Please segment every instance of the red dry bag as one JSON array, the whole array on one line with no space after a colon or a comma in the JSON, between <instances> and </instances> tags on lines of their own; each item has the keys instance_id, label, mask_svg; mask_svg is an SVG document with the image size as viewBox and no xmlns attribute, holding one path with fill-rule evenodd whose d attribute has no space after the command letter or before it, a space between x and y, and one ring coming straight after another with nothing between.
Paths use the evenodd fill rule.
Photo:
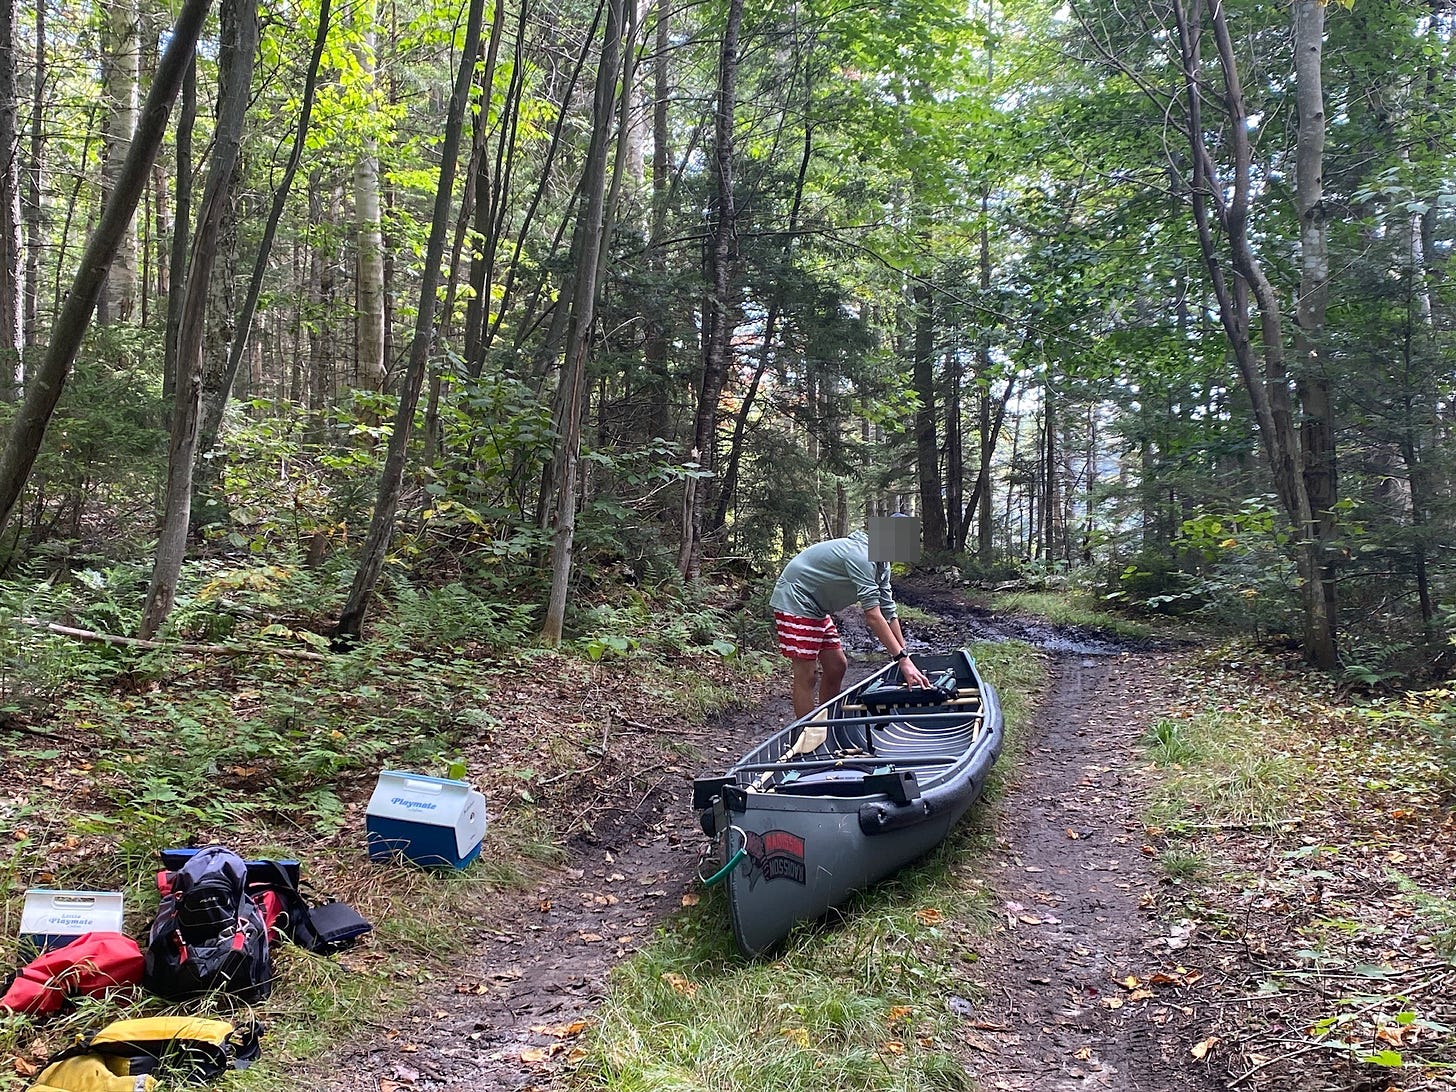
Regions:
<instances>
[{"instance_id":1,"label":"red dry bag","mask_svg":"<svg viewBox=\"0 0 1456 1092\"><path fill-rule=\"evenodd\" d=\"M113 932L91 932L60 948L44 953L19 971L0 998L0 1008L18 1014L40 1015L58 1012L68 998L76 996L98 996L109 990L141 983L144 960L137 942L128 936Z\"/></svg>"}]
</instances>

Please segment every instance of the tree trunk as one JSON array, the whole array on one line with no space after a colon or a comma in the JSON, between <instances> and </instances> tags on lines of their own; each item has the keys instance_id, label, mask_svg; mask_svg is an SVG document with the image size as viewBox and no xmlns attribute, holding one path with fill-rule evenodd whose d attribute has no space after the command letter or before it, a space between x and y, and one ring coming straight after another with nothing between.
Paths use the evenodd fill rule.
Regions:
<instances>
[{"instance_id":1,"label":"tree trunk","mask_svg":"<svg viewBox=\"0 0 1456 1092\"><path fill-rule=\"evenodd\" d=\"M165 134L168 115L193 51L211 0L185 0L146 100L123 170L118 175L117 186L91 238L53 328L49 345L37 372L28 381L25 399L10 429L0 461L0 532L5 528L29 476L47 426L57 404L98 299L111 260L147 184L153 162Z\"/></svg>"},{"instance_id":2,"label":"tree trunk","mask_svg":"<svg viewBox=\"0 0 1456 1092\"><path fill-rule=\"evenodd\" d=\"M930 285L917 281L912 289L914 330L913 337L913 382L918 401L915 417L916 452L923 541L932 552L941 552L947 548L946 508L940 471L937 425L934 307Z\"/></svg>"},{"instance_id":3,"label":"tree trunk","mask_svg":"<svg viewBox=\"0 0 1456 1092\"><path fill-rule=\"evenodd\" d=\"M963 372L960 348L960 332L958 327L950 331L950 343L944 356L947 382L946 407L944 417L946 428L944 485L945 495L944 505L946 520L944 549L954 552L965 539L964 523L970 517L963 505L965 475L962 414Z\"/></svg>"},{"instance_id":4,"label":"tree trunk","mask_svg":"<svg viewBox=\"0 0 1456 1092\"><path fill-rule=\"evenodd\" d=\"M1041 502L1041 525L1044 558L1049 562L1060 560L1058 553L1058 526L1061 484L1058 468L1060 408L1049 374L1044 391L1044 436L1042 452L1042 470L1043 486Z\"/></svg>"},{"instance_id":5,"label":"tree trunk","mask_svg":"<svg viewBox=\"0 0 1456 1092\"><path fill-rule=\"evenodd\" d=\"M1312 661L1328 668L1337 664L1337 584L1330 545L1336 533L1337 478L1335 468L1335 437L1330 383L1323 356L1324 327L1329 290L1327 214L1323 201L1323 156L1326 126L1322 87L1322 52L1326 9L1320 0L1296 0L1293 6L1293 38L1299 127L1296 148L1296 203L1300 226L1300 282L1294 343L1296 358L1296 391L1301 411L1300 436L1304 482L1314 523L1305 534L1312 536L1311 583L1305 594L1323 598L1323 610L1306 610L1306 648Z\"/></svg>"},{"instance_id":6,"label":"tree trunk","mask_svg":"<svg viewBox=\"0 0 1456 1092\"><path fill-rule=\"evenodd\" d=\"M357 256L356 386L369 391L382 391L386 388L384 252L382 230L378 152L375 138L369 133L365 136L363 149L355 165L353 179ZM361 12L362 41L354 50L364 83L374 95L377 3L363 4ZM473 54L465 60L472 69L475 59Z\"/></svg>"},{"instance_id":7,"label":"tree trunk","mask_svg":"<svg viewBox=\"0 0 1456 1092\"><path fill-rule=\"evenodd\" d=\"M1207 8L1224 81L1225 129L1233 176L1231 184L1218 177L1204 134L1199 24L1190 19L1181 2L1173 5L1181 49L1192 167L1190 190L1202 255L1225 331L1253 408L1277 496L1294 532L1294 558L1304 592L1304 647L1308 661L1326 670L1337 666L1334 619L1322 585L1324 566L1307 485L1297 460L1300 445L1291 405L1281 306L1249 239L1248 224L1252 187L1252 162L1247 114L1231 36L1218 0L1192 0ZM1261 326L1262 374L1250 329L1250 290L1257 305ZM1211 207L1226 242L1217 237L1210 216ZM1232 267L1232 283L1225 273L1225 261Z\"/></svg>"},{"instance_id":8,"label":"tree trunk","mask_svg":"<svg viewBox=\"0 0 1456 1092\"><path fill-rule=\"evenodd\" d=\"M228 211L229 195L236 170L259 38L257 0L226 0L221 9L222 32L219 59L219 104L211 157L192 249L178 340L176 397L174 403L163 518L154 566L139 629L141 639L151 639L159 632L172 608L186 547L190 518L191 483L199 423L203 364L203 339L219 236Z\"/></svg>"},{"instance_id":9,"label":"tree trunk","mask_svg":"<svg viewBox=\"0 0 1456 1092\"><path fill-rule=\"evenodd\" d=\"M650 271L660 278L666 271L666 258L663 246L666 234L671 163L669 121L670 71L670 5L658 2L655 11L655 47L653 57L653 98L652 121L653 146L651 176L651 210L647 264ZM659 307L644 315L643 356L648 371L649 393L648 431L655 438L670 439L669 398L670 375L668 365L670 330L669 316Z\"/></svg>"},{"instance_id":10,"label":"tree trunk","mask_svg":"<svg viewBox=\"0 0 1456 1092\"><path fill-rule=\"evenodd\" d=\"M573 559L582 411L586 369L598 282L602 261L602 240L609 227L605 222L607 210L607 155L613 128L613 116L626 0L609 0L594 93L591 137L583 170L584 203L576 225L573 249L577 262L562 372L557 397L557 429L561 438L557 446L555 484L555 525L551 553L551 588L541 636L546 645L555 646L561 641Z\"/></svg>"},{"instance_id":11,"label":"tree trunk","mask_svg":"<svg viewBox=\"0 0 1456 1092\"><path fill-rule=\"evenodd\" d=\"M192 159L192 140L197 108L196 83L196 58L187 67L182 88L182 102L175 133L176 166L174 216L169 263L170 267L170 283L165 324L163 387L164 405L170 406L175 398L177 375L177 356L187 278L187 261L191 236L191 204L193 180ZM168 409L166 423L170 431L171 420Z\"/></svg>"},{"instance_id":12,"label":"tree trunk","mask_svg":"<svg viewBox=\"0 0 1456 1092\"><path fill-rule=\"evenodd\" d=\"M35 3L35 51L30 126L30 159L27 177L25 217L26 229L23 325L24 347L29 348L36 344L39 307L40 257L45 220L43 204L45 150L45 88L48 70L46 23L46 3ZM17 387L23 386L23 375L16 375L15 380Z\"/></svg>"},{"instance_id":13,"label":"tree trunk","mask_svg":"<svg viewBox=\"0 0 1456 1092\"><path fill-rule=\"evenodd\" d=\"M459 69L454 83L440 156L441 166L421 280L418 312L407 368L402 381L397 410L379 486L377 502L350 593L334 633L336 640L354 642L360 639L367 608L385 562L403 482L409 439L434 337L437 304L436 296L450 223L454 181L482 29L484 0L470 0Z\"/></svg>"},{"instance_id":14,"label":"tree trunk","mask_svg":"<svg viewBox=\"0 0 1456 1092\"><path fill-rule=\"evenodd\" d=\"M102 175L103 205L110 200L118 185L118 175L123 168L136 125L140 59L139 14L134 0L112 0L106 6L105 116ZM98 320L103 324L131 322L137 298L137 245L134 221L129 222L119 241L98 308Z\"/></svg>"},{"instance_id":15,"label":"tree trunk","mask_svg":"<svg viewBox=\"0 0 1456 1092\"><path fill-rule=\"evenodd\" d=\"M16 79L16 0L0 0L0 399L13 402L21 395L23 381L23 309L21 272L23 268L21 211L19 118Z\"/></svg>"},{"instance_id":16,"label":"tree trunk","mask_svg":"<svg viewBox=\"0 0 1456 1092\"><path fill-rule=\"evenodd\" d=\"M729 0L720 53L718 90L716 95L714 152L711 163L715 185L717 209L708 264L708 295L704 303L703 372L694 424L693 453L703 471L714 472L719 400L727 376L733 322L730 292L736 258L734 251L736 220L733 166L734 120L743 0ZM686 481L685 523L678 566L685 579L696 579L701 561L703 524L707 490L700 477Z\"/></svg>"},{"instance_id":17,"label":"tree trunk","mask_svg":"<svg viewBox=\"0 0 1456 1092\"><path fill-rule=\"evenodd\" d=\"M736 417L712 528L716 530L724 526L729 506L735 502L739 471L747 425L762 380L777 353L777 339L783 292L775 291L770 298L764 324L764 336L757 365ZM800 159L782 252L782 264L786 270L790 267L802 206L808 168L812 159L814 126L811 118L806 118ZM805 111L809 109L812 99L806 76Z\"/></svg>"},{"instance_id":18,"label":"tree trunk","mask_svg":"<svg viewBox=\"0 0 1456 1092\"><path fill-rule=\"evenodd\" d=\"M486 161L491 99L500 43L504 35L505 3L497 2L493 9L493 17L485 66L480 81L482 99L475 122L471 166L467 173L461 218L462 226L470 216L478 239L472 245L468 281L472 290L466 306L462 354L468 374L477 378L483 370L483 337L489 312L490 270L487 258L494 251L494 192L491 166ZM518 73L512 69L512 87L518 83ZM507 95L507 110L511 106ZM502 129L506 127L502 116Z\"/></svg>"},{"instance_id":19,"label":"tree trunk","mask_svg":"<svg viewBox=\"0 0 1456 1092\"><path fill-rule=\"evenodd\" d=\"M246 294L242 302L225 365L218 377L215 389L204 392L204 411L197 446L198 458L193 504L194 510L199 513L209 507L208 522L226 517L220 489L224 459L209 456L215 449L225 411L247 347L274 241L305 146L316 90L318 72L328 35L331 0L321 0L318 25L303 86L299 120L289 158L275 191L253 266Z\"/></svg>"}]
</instances>

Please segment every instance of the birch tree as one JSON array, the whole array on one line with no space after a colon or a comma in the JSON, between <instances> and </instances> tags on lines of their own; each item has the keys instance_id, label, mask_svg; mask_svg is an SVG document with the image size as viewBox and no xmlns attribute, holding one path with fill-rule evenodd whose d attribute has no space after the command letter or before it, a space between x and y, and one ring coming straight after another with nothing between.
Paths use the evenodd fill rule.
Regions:
<instances>
[{"instance_id":1,"label":"birch tree","mask_svg":"<svg viewBox=\"0 0 1456 1092\"><path fill-rule=\"evenodd\" d=\"M136 126L140 63L139 14L134 0L113 0L105 6L105 40L107 48L105 63L103 154L103 202L109 201L116 188ZM98 309L98 317L103 324L131 321L137 300L137 242L134 218L121 235Z\"/></svg>"},{"instance_id":2,"label":"birch tree","mask_svg":"<svg viewBox=\"0 0 1456 1092\"><path fill-rule=\"evenodd\" d=\"M483 21L484 0L470 0L459 67L453 86L440 155L441 164L421 280L419 307L408 361L370 527L346 604L334 631L335 640L347 643L360 639L368 605L383 569L401 492L413 423L428 365L436 327L437 291L451 219L451 205L465 116L468 110Z\"/></svg>"},{"instance_id":3,"label":"birch tree","mask_svg":"<svg viewBox=\"0 0 1456 1092\"><path fill-rule=\"evenodd\" d=\"M19 396L23 382L22 270L19 118L16 77L16 0L0 0L0 399L11 402Z\"/></svg>"}]
</instances>

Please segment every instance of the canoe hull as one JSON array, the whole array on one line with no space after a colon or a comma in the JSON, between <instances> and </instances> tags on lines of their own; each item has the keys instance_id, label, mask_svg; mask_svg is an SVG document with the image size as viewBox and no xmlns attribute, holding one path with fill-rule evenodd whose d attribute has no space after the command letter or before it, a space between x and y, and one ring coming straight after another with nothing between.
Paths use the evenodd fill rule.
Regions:
<instances>
[{"instance_id":1,"label":"canoe hull","mask_svg":"<svg viewBox=\"0 0 1456 1092\"><path fill-rule=\"evenodd\" d=\"M876 754L769 786L759 768L785 752L799 728L791 726L755 749L718 785L704 824L715 835L722 864L739 858L724 878L735 940L746 957L762 956L786 936L797 921L820 919L855 893L891 875L939 845L984 789L987 776L1002 747L1001 715L994 691L981 680L968 656L925 657L937 668L948 662L975 693L976 712L971 732L947 712L895 710L900 719L884 726L887 736L914 728L924 739L915 745L934 753L943 738L962 744L942 767L919 766L920 784L911 744L903 745L899 758ZM859 689L853 687L830 705L838 733L854 730L853 718L841 714ZM906 776L910 791L872 792L887 777ZM929 728L916 728L916 720L930 723Z\"/></svg>"}]
</instances>

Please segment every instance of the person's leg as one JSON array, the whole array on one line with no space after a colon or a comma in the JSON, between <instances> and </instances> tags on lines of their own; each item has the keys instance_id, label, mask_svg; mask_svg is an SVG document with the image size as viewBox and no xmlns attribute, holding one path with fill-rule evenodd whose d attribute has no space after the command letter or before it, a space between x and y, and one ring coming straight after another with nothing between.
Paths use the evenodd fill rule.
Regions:
<instances>
[{"instance_id":1,"label":"person's leg","mask_svg":"<svg viewBox=\"0 0 1456 1092\"><path fill-rule=\"evenodd\" d=\"M819 661L812 659L796 659L791 659L792 669L792 697L795 720L805 716L814 708L815 681L819 670Z\"/></svg>"},{"instance_id":2,"label":"person's leg","mask_svg":"<svg viewBox=\"0 0 1456 1092\"><path fill-rule=\"evenodd\" d=\"M819 654L819 663L821 671L819 689L819 704L823 704L841 692L848 660L840 646L824 647Z\"/></svg>"}]
</instances>

